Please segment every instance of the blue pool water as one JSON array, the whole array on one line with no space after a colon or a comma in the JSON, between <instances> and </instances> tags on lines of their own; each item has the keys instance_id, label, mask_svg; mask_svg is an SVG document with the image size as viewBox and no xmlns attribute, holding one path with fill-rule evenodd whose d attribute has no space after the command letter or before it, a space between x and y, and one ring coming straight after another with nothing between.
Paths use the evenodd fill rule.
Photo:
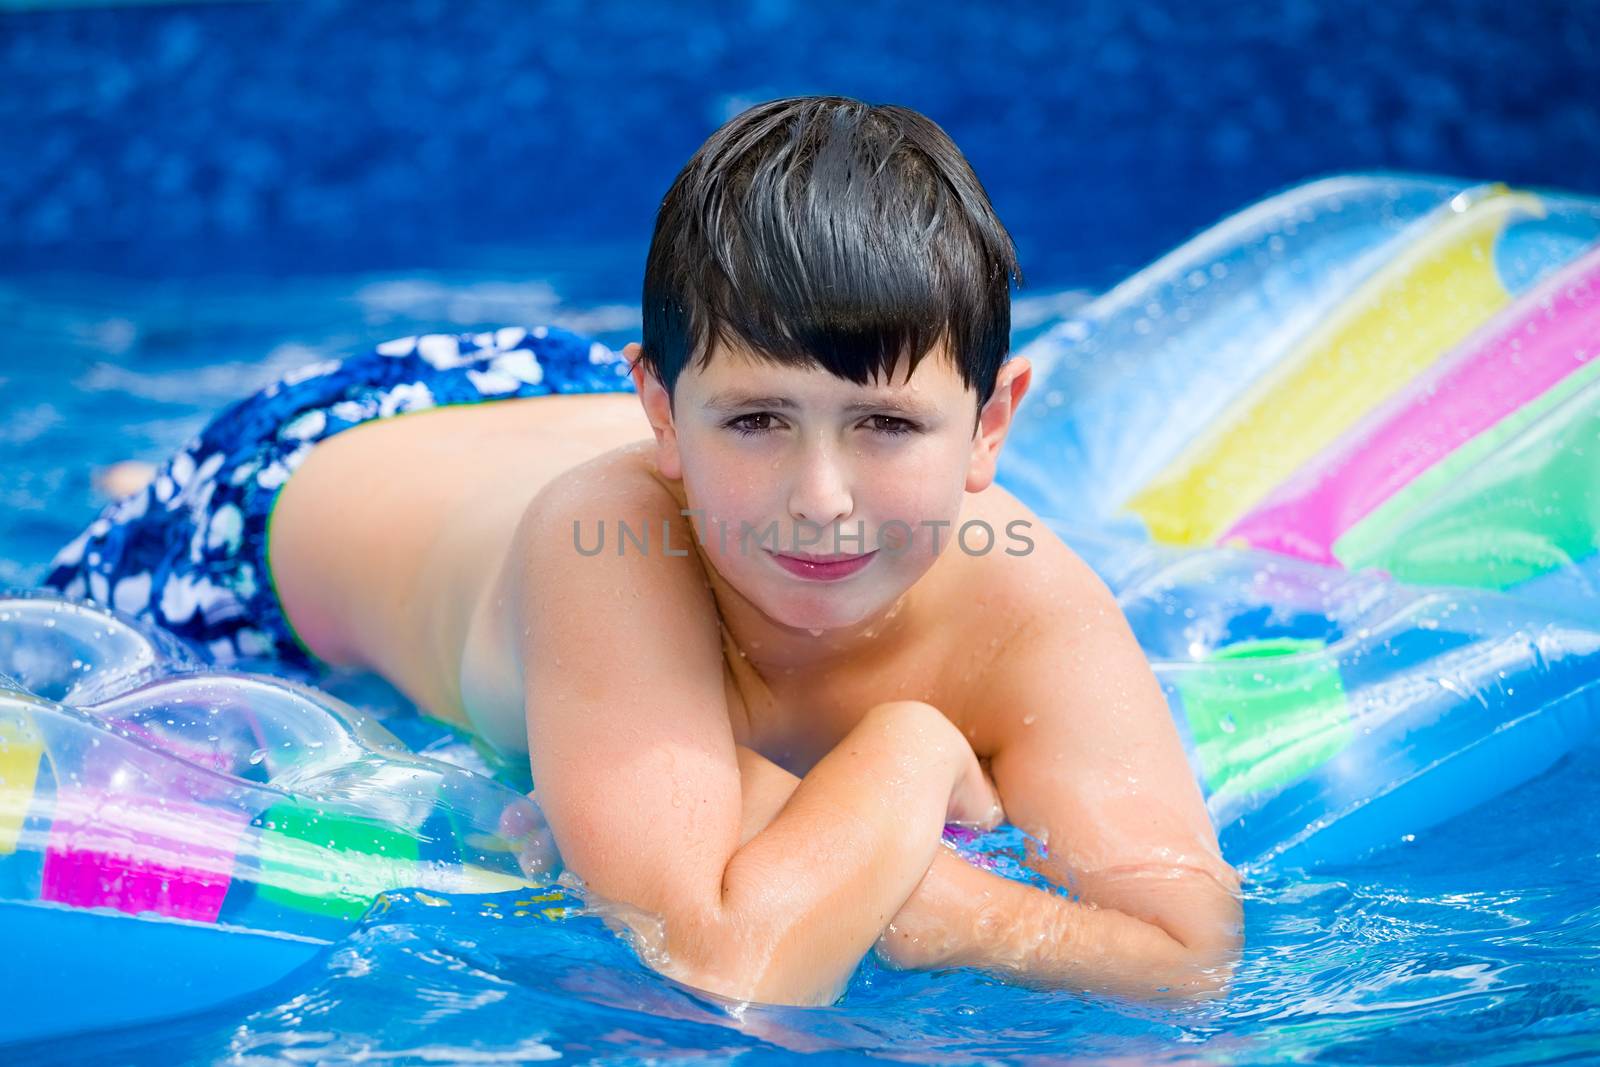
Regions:
<instances>
[{"instance_id":1,"label":"blue pool water","mask_svg":"<svg viewBox=\"0 0 1600 1067\"><path fill-rule=\"evenodd\" d=\"M1318 173L1375 169L1421 171L1600 192L1600 106L1593 91L1600 5L1570 0L1345 0L1238 0L1199 8L1185 0L1100 0L1008 7L923 0L787 0L581 3L510 0L302 0L129 6L101 0L6 17L7 7L48 8L51 0L0 0L0 156L0 264L29 269L69 267L164 277L220 270L475 265L485 246L626 243L641 261L656 206L675 172L714 126L751 102L798 93L836 93L915 106L945 126L969 158L1015 238L1025 272L1037 283L1107 285L1238 206Z\"/></svg>"},{"instance_id":2,"label":"blue pool water","mask_svg":"<svg viewBox=\"0 0 1600 1067\"><path fill-rule=\"evenodd\" d=\"M1593 1056L1600 1045L1600 854L1593 813L1600 808L1600 760L1590 745L1526 786L1359 864L1309 873L1275 871L1246 885L1247 959L1227 1003L1175 1010L1012 987L973 973L897 974L867 963L843 1000L829 1009L731 1008L655 977L574 897L572 917L553 919L518 895L447 900L404 893L385 899L348 939L276 987L205 1015L120 1032L88 1034L0 1052L6 1063L528 1062L603 1057L613 1062L657 1062L691 1055L741 1063L800 1053L964 1063L1080 1058L1092 1062L1561 1062ZM46 556L85 521L95 500L88 471L120 457L159 458L224 401L299 362L343 353L414 329L550 321L586 329L615 344L633 335L637 318L619 284L626 266L591 248L587 258L549 254L562 268L540 274L287 276L268 282L222 278L158 285L59 275L0 282L0 315L11 342L0 408L0 553L7 583L35 581ZM1080 298L1068 290L1019 302L1021 329Z\"/></svg>"}]
</instances>

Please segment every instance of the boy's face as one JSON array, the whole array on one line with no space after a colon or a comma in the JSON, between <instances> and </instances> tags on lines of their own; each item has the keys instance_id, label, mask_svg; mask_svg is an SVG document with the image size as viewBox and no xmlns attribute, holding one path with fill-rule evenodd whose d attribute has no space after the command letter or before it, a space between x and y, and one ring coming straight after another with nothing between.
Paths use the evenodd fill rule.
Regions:
<instances>
[{"instance_id":1,"label":"boy's face","mask_svg":"<svg viewBox=\"0 0 1600 1067\"><path fill-rule=\"evenodd\" d=\"M857 624L892 606L955 539L964 493L981 491L993 481L995 457L1029 376L1026 360L1008 360L975 432L976 400L941 347L923 357L908 381L903 360L889 379L858 385L819 368L792 368L761 362L742 350L718 348L705 368L687 367L676 382L675 410L669 410L664 389L639 366L641 397L657 433L659 467L665 477L681 479L704 552L721 576L771 620L787 627L821 630Z\"/></svg>"}]
</instances>

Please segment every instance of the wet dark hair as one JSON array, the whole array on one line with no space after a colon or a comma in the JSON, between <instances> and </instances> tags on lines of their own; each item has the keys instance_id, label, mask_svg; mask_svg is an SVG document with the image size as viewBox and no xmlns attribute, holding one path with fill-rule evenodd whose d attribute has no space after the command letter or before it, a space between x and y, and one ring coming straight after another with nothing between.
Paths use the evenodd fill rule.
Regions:
<instances>
[{"instance_id":1,"label":"wet dark hair","mask_svg":"<svg viewBox=\"0 0 1600 1067\"><path fill-rule=\"evenodd\" d=\"M751 107L715 130L673 181L657 216L644 276L642 361L672 395L680 372L696 358L705 366L715 345L742 341L755 357L790 366L818 366L859 385L889 375L903 356L911 369L942 339L947 340L962 380L985 404L1009 349L1011 281L1022 282L1013 244L966 159L940 127L914 110L833 96L779 99Z\"/></svg>"}]
</instances>

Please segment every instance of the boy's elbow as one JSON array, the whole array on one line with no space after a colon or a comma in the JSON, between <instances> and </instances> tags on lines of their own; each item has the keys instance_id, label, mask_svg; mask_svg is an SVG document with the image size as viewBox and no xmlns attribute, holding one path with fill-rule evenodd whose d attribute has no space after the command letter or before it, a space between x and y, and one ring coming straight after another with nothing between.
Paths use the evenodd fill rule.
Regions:
<instances>
[{"instance_id":1,"label":"boy's elbow","mask_svg":"<svg viewBox=\"0 0 1600 1067\"><path fill-rule=\"evenodd\" d=\"M1198 872L1180 882L1178 891L1166 900L1159 914L1145 917L1165 933L1170 943L1170 967L1164 967L1155 991L1156 996L1189 999L1211 999L1226 994L1242 958L1244 943L1244 916L1238 876L1230 866L1217 871Z\"/></svg>"},{"instance_id":2,"label":"boy's elbow","mask_svg":"<svg viewBox=\"0 0 1600 1067\"><path fill-rule=\"evenodd\" d=\"M654 924L654 940L636 937L635 946L642 961L665 976L698 990L737 1002L800 1006L826 1006L842 995L844 986L824 960L812 958L777 925L723 900L679 908ZM854 970L847 967L844 979Z\"/></svg>"},{"instance_id":3,"label":"boy's elbow","mask_svg":"<svg viewBox=\"0 0 1600 1067\"><path fill-rule=\"evenodd\" d=\"M716 878L698 879L691 885L683 879L669 879L654 886L653 900L624 899L626 895L586 870L582 853L568 857L568 866L587 887L587 910L628 943L643 964L659 974L696 989L736 1000L749 1000L758 971L748 937L740 937L741 929L748 932L750 924L737 922L737 916L725 903Z\"/></svg>"},{"instance_id":4,"label":"boy's elbow","mask_svg":"<svg viewBox=\"0 0 1600 1067\"><path fill-rule=\"evenodd\" d=\"M827 1006L838 998L836 992L799 989L786 984L774 982L768 968L756 960L722 957L714 960L686 961L682 967L660 969L666 976L704 993L708 993L736 1003L790 1006Z\"/></svg>"},{"instance_id":5,"label":"boy's elbow","mask_svg":"<svg viewBox=\"0 0 1600 1067\"><path fill-rule=\"evenodd\" d=\"M716 903L694 904L680 899L671 910L658 914L608 901L595 909L612 928L625 933L640 961L660 974L701 991L736 1000L750 1000L756 973L746 947L734 935Z\"/></svg>"},{"instance_id":6,"label":"boy's elbow","mask_svg":"<svg viewBox=\"0 0 1600 1067\"><path fill-rule=\"evenodd\" d=\"M843 994L843 983L826 980L813 970L742 939L730 939L729 943L702 945L704 951L688 954L670 965L656 967L665 975L694 988L735 1002L793 1006L828 1006Z\"/></svg>"},{"instance_id":7,"label":"boy's elbow","mask_svg":"<svg viewBox=\"0 0 1600 1067\"><path fill-rule=\"evenodd\" d=\"M1227 994L1242 959L1244 943L1242 913L1235 900L1231 906L1181 930L1165 929L1173 947L1168 965L1153 977L1151 995L1160 999L1205 1000L1217 999Z\"/></svg>"}]
</instances>

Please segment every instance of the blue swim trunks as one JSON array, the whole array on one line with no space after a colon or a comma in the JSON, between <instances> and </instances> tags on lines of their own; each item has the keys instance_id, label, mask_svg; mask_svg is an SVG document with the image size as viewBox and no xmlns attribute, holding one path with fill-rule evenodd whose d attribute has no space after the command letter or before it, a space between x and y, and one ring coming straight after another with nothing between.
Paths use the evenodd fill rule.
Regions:
<instances>
[{"instance_id":1,"label":"blue swim trunks","mask_svg":"<svg viewBox=\"0 0 1600 1067\"><path fill-rule=\"evenodd\" d=\"M266 557L270 519L279 491L318 442L363 423L443 406L546 395L633 391L625 360L605 346L557 327L509 328L487 333L412 337L387 342L360 356L308 365L223 410L159 470L149 486L111 505L55 557L43 584L69 596L86 598L152 622L177 635L220 664L271 657L308 668L317 662L293 631L276 594Z\"/></svg>"}]
</instances>

